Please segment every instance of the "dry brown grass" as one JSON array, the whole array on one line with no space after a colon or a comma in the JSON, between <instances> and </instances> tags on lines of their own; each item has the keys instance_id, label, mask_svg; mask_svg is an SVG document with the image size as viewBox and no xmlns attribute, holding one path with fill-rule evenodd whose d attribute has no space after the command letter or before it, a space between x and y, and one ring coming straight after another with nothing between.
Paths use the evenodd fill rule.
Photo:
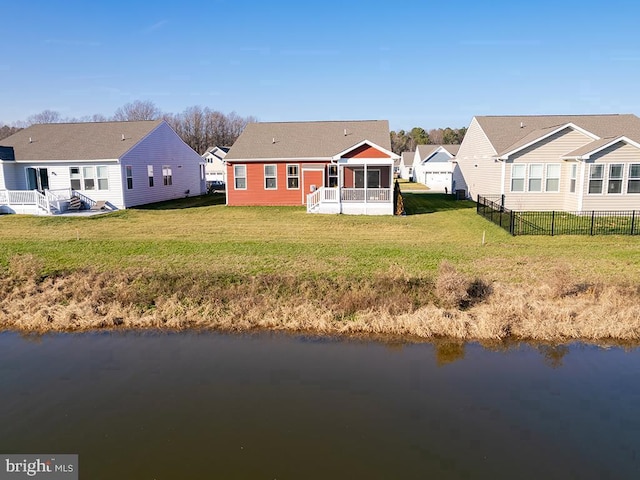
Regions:
<instances>
[{"instance_id":1,"label":"dry brown grass","mask_svg":"<svg viewBox=\"0 0 640 480\"><path fill-rule=\"evenodd\" d=\"M507 339L563 342L572 340L593 341L636 341L640 339L640 288L622 283L616 285L588 284L572 276L565 267L537 283L505 284L467 277L448 263L441 264L436 280L413 277L398 267L368 281L341 279L306 278L292 275L261 275L240 277L163 274L142 269L107 273L89 269L45 277L38 257L25 255L12 258L8 270L0 275L0 328L27 332L80 331L99 329L178 329L197 328L236 331L259 329L311 332L334 335L387 335L428 339L445 338L456 340L502 341Z\"/></svg>"}]
</instances>

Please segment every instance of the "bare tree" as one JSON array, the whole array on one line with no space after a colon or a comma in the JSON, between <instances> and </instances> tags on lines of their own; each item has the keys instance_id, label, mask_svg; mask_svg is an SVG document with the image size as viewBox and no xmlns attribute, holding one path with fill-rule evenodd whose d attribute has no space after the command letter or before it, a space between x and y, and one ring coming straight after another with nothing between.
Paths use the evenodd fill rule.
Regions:
<instances>
[{"instance_id":1,"label":"bare tree","mask_svg":"<svg viewBox=\"0 0 640 480\"><path fill-rule=\"evenodd\" d=\"M152 120L156 120L162 117L162 114L158 107L152 102L147 100L145 101L138 100L126 104L115 111L113 119L117 121L129 121Z\"/></svg>"},{"instance_id":2,"label":"bare tree","mask_svg":"<svg viewBox=\"0 0 640 480\"><path fill-rule=\"evenodd\" d=\"M3 125L0 129L0 140L1 140L8 137L21 130L21 128L14 126Z\"/></svg>"},{"instance_id":3,"label":"bare tree","mask_svg":"<svg viewBox=\"0 0 640 480\"><path fill-rule=\"evenodd\" d=\"M29 116L26 121L27 125L37 124L61 123L63 120L59 112L51 110L45 110L39 113Z\"/></svg>"}]
</instances>

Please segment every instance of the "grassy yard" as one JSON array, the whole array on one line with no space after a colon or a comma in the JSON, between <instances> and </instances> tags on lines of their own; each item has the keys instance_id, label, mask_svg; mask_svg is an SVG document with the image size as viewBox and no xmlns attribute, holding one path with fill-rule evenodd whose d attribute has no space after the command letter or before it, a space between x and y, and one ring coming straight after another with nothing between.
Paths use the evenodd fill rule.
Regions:
<instances>
[{"instance_id":1,"label":"grassy yard","mask_svg":"<svg viewBox=\"0 0 640 480\"><path fill-rule=\"evenodd\" d=\"M226 207L221 196L196 197L91 217L42 217L10 215L0 217L0 266L6 266L13 255L31 253L43 260L47 271L75 269L89 266L100 269L135 267L256 274L285 272L315 275L363 277L399 268L411 275L433 274L442 260L448 260L466 272L507 281L522 281L535 274L544 275L559 263L566 264L580 277L640 280L640 239L631 237L514 237L477 215L472 202L455 200L448 196L436 194L405 194L406 217L311 215L302 207Z\"/></svg>"},{"instance_id":2,"label":"grassy yard","mask_svg":"<svg viewBox=\"0 0 640 480\"><path fill-rule=\"evenodd\" d=\"M512 292L548 292L550 287L565 298L572 292L586 292L593 285L626 289L627 295L640 281L640 238L626 236L586 237L514 237L476 214L473 201L456 201L450 195L405 193L406 217L385 217L306 214L304 207L226 207L222 195L189 198L91 217L40 217L12 215L0 216L0 271L5 273L5 298L23 293L14 277L26 277L21 271L36 268L37 281L82 275L102 284L120 281L150 294L130 300L140 314L157 308L160 293L172 292L156 284L154 294L144 282L173 281L174 291L193 290L193 284L202 281L202 287L193 298L180 297L181 302L197 304L201 311L204 299L223 285L254 285L241 295L274 296L305 297L318 309L324 298L342 306L330 312L330 318L355 318L383 304L391 316L387 292L398 288L397 294L403 298L402 309L396 304L393 315L414 313L430 302L446 313L445 294L438 296L435 289L444 263L454 268L453 278L464 279L465 291L459 294L455 310L467 312L473 285L508 285ZM237 289L220 308L230 314ZM23 265L15 259L27 259L36 266ZM266 305L255 305L255 311L265 313ZM68 298L50 301L71 302ZM324 315L322 308L313 315Z\"/></svg>"}]
</instances>

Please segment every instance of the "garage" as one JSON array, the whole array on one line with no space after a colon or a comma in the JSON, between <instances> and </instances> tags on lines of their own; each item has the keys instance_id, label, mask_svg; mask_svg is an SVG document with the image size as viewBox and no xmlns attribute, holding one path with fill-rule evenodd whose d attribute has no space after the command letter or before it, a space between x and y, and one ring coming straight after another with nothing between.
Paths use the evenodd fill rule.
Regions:
<instances>
[{"instance_id":1,"label":"garage","mask_svg":"<svg viewBox=\"0 0 640 480\"><path fill-rule=\"evenodd\" d=\"M430 172L428 171L424 173L425 176L424 183L429 189L433 191L444 192L452 192L452 173L443 171L436 171Z\"/></svg>"}]
</instances>

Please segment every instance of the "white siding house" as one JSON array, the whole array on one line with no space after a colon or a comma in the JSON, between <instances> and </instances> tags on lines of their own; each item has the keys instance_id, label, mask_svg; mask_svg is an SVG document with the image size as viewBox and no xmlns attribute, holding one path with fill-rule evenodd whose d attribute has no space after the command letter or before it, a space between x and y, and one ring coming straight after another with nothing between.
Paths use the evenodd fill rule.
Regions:
<instances>
[{"instance_id":1,"label":"white siding house","mask_svg":"<svg viewBox=\"0 0 640 480\"><path fill-rule=\"evenodd\" d=\"M0 141L0 208L7 213L38 213L43 214L60 213L68 208L72 197L81 198L84 209L103 204L105 208L118 209L205 193L204 163L199 155L183 142L165 121L154 121L53 124L34 125Z\"/></svg>"},{"instance_id":2,"label":"white siding house","mask_svg":"<svg viewBox=\"0 0 640 480\"><path fill-rule=\"evenodd\" d=\"M205 174L207 186L226 184L226 164L223 162L230 147L220 147L216 146L214 147L210 147L202 156L205 162Z\"/></svg>"},{"instance_id":3,"label":"white siding house","mask_svg":"<svg viewBox=\"0 0 640 480\"><path fill-rule=\"evenodd\" d=\"M462 181L460 170L455 160L455 156L459 150L459 145L418 145L413 160L413 181L424 184L433 192L454 193Z\"/></svg>"},{"instance_id":4,"label":"white siding house","mask_svg":"<svg viewBox=\"0 0 640 480\"><path fill-rule=\"evenodd\" d=\"M475 200L478 195L489 197L501 197L506 208L522 211L640 210L640 118L631 114L617 115L518 116L488 116L474 117L466 134L456 158L468 189L468 195Z\"/></svg>"}]
</instances>

